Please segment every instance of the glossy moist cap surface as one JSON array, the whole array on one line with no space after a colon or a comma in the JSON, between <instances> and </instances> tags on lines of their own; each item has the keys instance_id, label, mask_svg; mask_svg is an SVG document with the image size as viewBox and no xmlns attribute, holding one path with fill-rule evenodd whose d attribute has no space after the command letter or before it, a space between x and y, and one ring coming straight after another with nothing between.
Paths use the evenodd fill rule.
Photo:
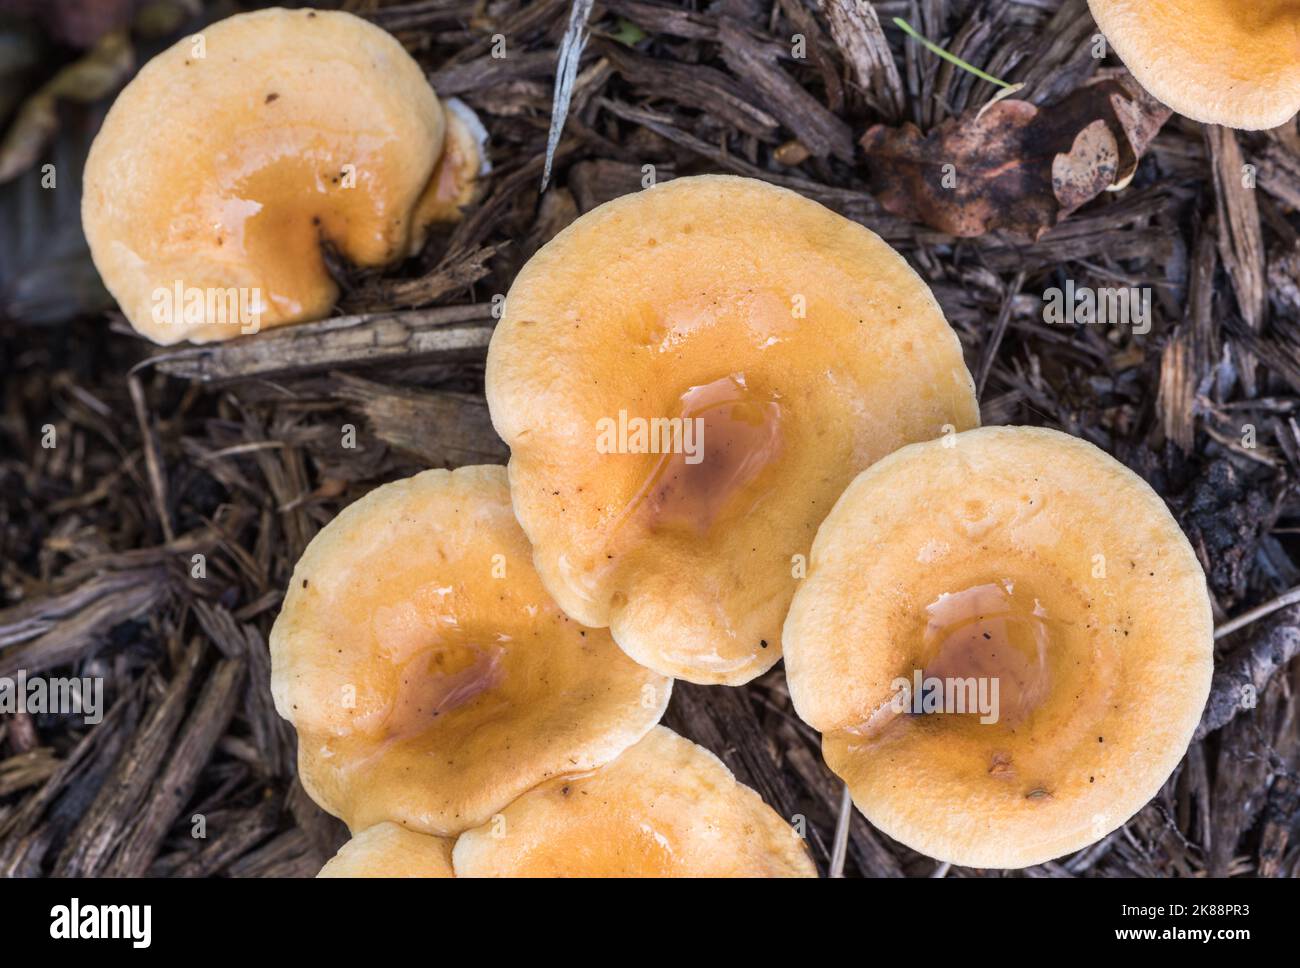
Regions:
<instances>
[{"instance_id":1,"label":"glossy moist cap surface","mask_svg":"<svg viewBox=\"0 0 1300 968\"><path fill-rule=\"evenodd\" d=\"M483 822L524 791L548 778L596 768L641 738L661 718L672 682L632 662L603 630L586 629L560 612L532 569L530 549L511 512L504 467L479 466L430 471L379 488L352 504L314 538L294 570L284 604L271 633L272 691L277 709L299 732L299 777L313 799L356 831L391 820L414 831L447 836Z\"/></svg>"},{"instance_id":2,"label":"glossy moist cap surface","mask_svg":"<svg viewBox=\"0 0 1300 968\"><path fill-rule=\"evenodd\" d=\"M412 216L443 148L444 114L421 69L389 33L346 12L273 9L237 15L208 26L194 38L186 38L152 59L117 97L88 155L83 198L83 223L97 269L134 328L157 343L223 340L251 330L324 317L338 296L320 252L326 240L357 265L374 266L403 257L419 233ZM262 308L255 324L239 313Z\"/></svg>"},{"instance_id":3,"label":"glossy moist cap surface","mask_svg":"<svg viewBox=\"0 0 1300 968\"><path fill-rule=\"evenodd\" d=\"M741 684L771 667L781 655L781 623L817 526L855 473L901 445L978 424L978 410L959 344L927 287L898 254L871 232L794 193L754 180L723 175L674 180L607 203L583 216L537 253L518 274L489 349L486 387L493 423L511 449L511 494L543 579L564 610L589 625L610 626L616 640L633 658L665 674L704 683Z\"/></svg>"},{"instance_id":4,"label":"glossy moist cap surface","mask_svg":"<svg viewBox=\"0 0 1300 968\"><path fill-rule=\"evenodd\" d=\"M1244 129L1272 128L1288 121L1300 107L1300 7L1291 0L1089 0L1093 16L1125 66L1150 93L1182 115L1203 122Z\"/></svg>"},{"instance_id":5,"label":"glossy moist cap surface","mask_svg":"<svg viewBox=\"0 0 1300 968\"><path fill-rule=\"evenodd\" d=\"M847 782L862 813L889 835L938 859L975 867L1023 867L1087 846L1122 824L1153 797L1181 759L1202 713L1212 674L1212 618L1205 580L1195 554L1159 496L1123 465L1084 441L1047 429L995 427L904 448L858 476L818 531L807 580L796 595L785 626L788 683L798 715L821 732L827 764ZM962 680L1000 688L996 719L970 711L994 709L992 703L947 704L938 711L893 703L901 681L915 687L917 672L970 696Z\"/></svg>"},{"instance_id":6,"label":"glossy moist cap surface","mask_svg":"<svg viewBox=\"0 0 1300 968\"><path fill-rule=\"evenodd\" d=\"M801 837L751 789L737 782L731 772L709 751L661 726L610 764L588 775L550 781L523 795L492 822L461 835L452 854L457 876L556 877L812 877L817 873Z\"/></svg>"},{"instance_id":7,"label":"glossy moist cap surface","mask_svg":"<svg viewBox=\"0 0 1300 968\"><path fill-rule=\"evenodd\" d=\"M448 878L454 876L451 862L452 840L412 832L395 823L385 822L371 827L355 835L322 868L317 876L321 878Z\"/></svg>"}]
</instances>

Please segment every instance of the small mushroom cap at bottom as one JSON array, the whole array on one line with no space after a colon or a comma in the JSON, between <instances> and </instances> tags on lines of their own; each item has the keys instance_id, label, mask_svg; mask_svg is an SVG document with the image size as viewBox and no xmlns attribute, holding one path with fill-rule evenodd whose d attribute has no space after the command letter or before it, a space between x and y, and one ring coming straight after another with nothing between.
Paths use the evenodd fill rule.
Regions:
<instances>
[{"instance_id":1,"label":"small mushroom cap at bottom","mask_svg":"<svg viewBox=\"0 0 1300 968\"><path fill-rule=\"evenodd\" d=\"M395 823L385 821L356 834L319 871L317 878L449 878L454 876L451 859L452 840L412 832Z\"/></svg>"},{"instance_id":2,"label":"small mushroom cap at bottom","mask_svg":"<svg viewBox=\"0 0 1300 968\"><path fill-rule=\"evenodd\" d=\"M1296 39L1300 28L1300 7L1291 0L1088 0L1094 19L1129 71L1155 97L1179 113L1196 121L1242 129L1264 129L1282 125L1300 110L1300 59Z\"/></svg>"},{"instance_id":3,"label":"small mushroom cap at bottom","mask_svg":"<svg viewBox=\"0 0 1300 968\"><path fill-rule=\"evenodd\" d=\"M864 472L851 484L818 531L805 584L797 592L785 625L787 678L797 714L823 734L823 753L868 819L892 838L938 859L972 867L1016 868L1037 864L1084 847L1123 824L1157 793L1186 751L1209 693L1214 625L1204 575L1194 552L1160 497L1136 475L1088 442L1046 429L994 427L901 449Z\"/></svg>"},{"instance_id":4,"label":"small mushroom cap at bottom","mask_svg":"<svg viewBox=\"0 0 1300 968\"><path fill-rule=\"evenodd\" d=\"M309 796L356 831L390 819L418 832L449 836L482 823L524 791L553 776L592 769L615 758L657 724L670 697L671 681L637 665L601 630L586 629L564 615L548 596L532 566L530 548L512 513L504 466L477 466L431 471L382 486L350 505L314 538L295 567L282 610L271 631L272 691L277 710L299 731L299 776Z\"/></svg>"},{"instance_id":5,"label":"small mushroom cap at bottom","mask_svg":"<svg viewBox=\"0 0 1300 968\"><path fill-rule=\"evenodd\" d=\"M588 775L552 780L523 795L489 823L460 835L452 855L457 877L815 877L817 872L800 836L750 788L738 782L722 762L709 751L661 726L610 764Z\"/></svg>"}]
</instances>

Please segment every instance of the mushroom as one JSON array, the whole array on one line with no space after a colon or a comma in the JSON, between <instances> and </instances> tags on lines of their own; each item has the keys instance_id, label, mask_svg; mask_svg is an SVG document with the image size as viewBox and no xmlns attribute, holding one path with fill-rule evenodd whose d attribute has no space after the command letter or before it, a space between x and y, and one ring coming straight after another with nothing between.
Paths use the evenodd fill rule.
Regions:
<instances>
[{"instance_id":1,"label":"mushroom","mask_svg":"<svg viewBox=\"0 0 1300 968\"><path fill-rule=\"evenodd\" d=\"M817 873L800 836L751 789L737 782L725 765L706 749L660 726L614 761L589 775L555 778L524 794L490 823L461 834L453 849L453 867L459 877L814 877Z\"/></svg>"},{"instance_id":2,"label":"mushroom","mask_svg":"<svg viewBox=\"0 0 1300 968\"><path fill-rule=\"evenodd\" d=\"M672 683L624 656L604 630L585 629L564 615L545 592L531 564L530 549L511 511L505 467L477 466L431 471L380 487L349 506L314 538L295 567L283 607L271 631L272 692L278 712L298 728L300 781L313 799L356 831L390 820L419 833L448 836L485 821L525 790L553 776L596 768L614 758L658 723L669 698Z\"/></svg>"},{"instance_id":3,"label":"mushroom","mask_svg":"<svg viewBox=\"0 0 1300 968\"><path fill-rule=\"evenodd\" d=\"M1212 669L1212 616L1204 575L1193 550L1159 496L1142 479L1089 443L1052 430L999 426L905 447L858 475L823 522L814 543L808 577L796 594L785 625L787 676L799 717L822 733L825 762L848 783L854 802L871 822L896 840L940 860L975 867L1016 868L1037 864L1084 847L1122 825L1155 795L1183 756L1207 699Z\"/></svg>"},{"instance_id":4,"label":"mushroom","mask_svg":"<svg viewBox=\"0 0 1300 968\"><path fill-rule=\"evenodd\" d=\"M372 878L387 877L410 878L448 878L454 876L451 861L452 841L410 831L396 823L384 822L370 827L354 836L322 868L317 876L321 878Z\"/></svg>"},{"instance_id":5,"label":"mushroom","mask_svg":"<svg viewBox=\"0 0 1300 968\"><path fill-rule=\"evenodd\" d=\"M419 67L391 35L354 15L340 12L274 8L232 16L167 49L151 60L118 96L93 143L85 169L82 217L92 256L103 280L136 330L157 343L206 342L326 316L339 295L321 251L327 243L357 266L390 264L420 249L428 220L456 218L474 193L482 152L474 133L459 116L451 122Z\"/></svg>"},{"instance_id":6,"label":"mushroom","mask_svg":"<svg viewBox=\"0 0 1300 968\"><path fill-rule=\"evenodd\" d=\"M855 473L903 444L978 425L978 409L960 345L927 287L898 254L873 233L794 193L759 181L728 176L680 178L607 203L582 216L533 256L516 277L489 347L485 388L494 426L511 448L510 481L517 517L532 542L541 579L564 610L588 626L607 627L628 655L661 673L701 683L742 684L770 668L781 656L780 628L816 526Z\"/></svg>"},{"instance_id":7,"label":"mushroom","mask_svg":"<svg viewBox=\"0 0 1300 968\"><path fill-rule=\"evenodd\" d=\"M415 222L416 226L426 226L432 223L458 221L463 209L475 201L482 187L481 178L492 170L485 152L488 133L475 113L462 100L451 98L444 102L446 127L443 147L437 164L417 207Z\"/></svg>"},{"instance_id":8,"label":"mushroom","mask_svg":"<svg viewBox=\"0 0 1300 968\"><path fill-rule=\"evenodd\" d=\"M1130 72L1155 97L1174 110L1197 121L1242 129L1272 128L1287 122L1300 108L1300 61L1297 57L1297 34L1300 29L1300 6L1288 0L1089 0L1094 20Z\"/></svg>"}]
</instances>

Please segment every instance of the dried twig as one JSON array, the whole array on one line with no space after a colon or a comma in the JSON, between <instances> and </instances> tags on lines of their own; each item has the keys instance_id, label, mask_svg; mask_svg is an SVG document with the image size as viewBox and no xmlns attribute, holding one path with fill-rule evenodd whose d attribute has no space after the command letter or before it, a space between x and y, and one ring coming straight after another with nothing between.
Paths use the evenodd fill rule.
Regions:
<instances>
[{"instance_id":1,"label":"dried twig","mask_svg":"<svg viewBox=\"0 0 1300 968\"><path fill-rule=\"evenodd\" d=\"M1300 653L1300 608L1292 605L1252 631L1251 637L1223 659L1215 673L1210 698L1195 736L1199 739L1224 726L1242 711L1254 707L1271 677Z\"/></svg>"},{"instance_id":2,"label":"dried twig","mask_svg":"<svg viewBox=\"0 0 1300 968\"><path fill-rule=\"evenodd\" d=\"M540 191L544 192L549 182L555 153L558 148L568 114L582 54L588 38L587 21L594 5L594 0L572 0L568 23L560 48L556 66L552 113L547 140L545 165L542 176Z\"/></svg>"}]
</instances>

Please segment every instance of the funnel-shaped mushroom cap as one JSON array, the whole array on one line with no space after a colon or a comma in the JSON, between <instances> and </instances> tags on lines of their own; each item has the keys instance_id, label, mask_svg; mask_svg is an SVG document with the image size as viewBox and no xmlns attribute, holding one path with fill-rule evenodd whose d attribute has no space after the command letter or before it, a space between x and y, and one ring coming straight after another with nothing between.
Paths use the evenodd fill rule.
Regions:
<instances>
[{"instance_id":1,"label":"funnel-shaped mushroom cap","mask_svg":"<svg viewBox=\"0 0 1300 968\"><path fill-rule=\"evenodd\" d=\"M928 289L898 254L871 232L792 192L747 178L702 176L676 180L607 203L580 218L536 254L516 277L489 349L486 388L494 426L511 448L511 495L546 586L566 611L589 625L610 626L616 641L638 661L666 674L702 683L742 684L769 668L781 657L780 627L817 525L855 473L900 446L978 424L978 410L959 344Z\"/></svg>"},{"instance_id":2,"label":"funnel-shaped mushroom cap","mask_svg":"<svg viewBox=\"0 0 1300 968\"><path fill-rule=\"evenodd\" d=\"M585 629L562 613L546 593L531 565L529 547L511 512L504 467L481 466L428 472L381 487L348 507L313 540L296 566L283 607L271 633L272 691L278 711L298 729L300 780L316 802L357 831L389 819L416 831L445 836L482 823L519 794L551 776L600 767L642 737L659 720L669 698L671 682L630 661L603 630Z\"/></svg>"},{"instance_id":3,"label":"funnel-shaped mushroom cap","mask_svg":"<svg viewBox=\"0 0 1300 968\"><path fill-rule=\"evenodd\" d=\"M445 113L420 68L389 33L345 12L275 9L236 15L179 42L150 61L119 95L95 140L86 164L82 219L95 265L134 328L157 343L204 342L327 315L338 295L320 250L326 241L357 265L374 266L400 259L423 240L423 226L415 214L444 148ZM475 147L458 135L461 156ZM448 180L464 167L463 161L448 168Z\"/></svg>"},{"instance_id":4,"label":"funnel-shaped mushroom cap","mask_svg":"<svg viewBox=\"0 0 1300 968\"><path fill-rule=\"evenodd\" d=\"M1151 94L1174 110L1197 121L1244 129L1262 129L1282 125L1300 109L1300 5L1293 0L1088 0L1095 20L1109 42L1131 73Z\"/></svg>"},{"instance_id":5,"label":"funnel-shaped mushroom cap","mask_svg":"<svg viewBox=\"0 0 1300 968\"><path fill-rule=\"evenodd\" d=\"M1082 848L1118 827L1154 796L1184 754L1206 701L1212 669L1212 618L1204 576L1193 551L1161 499L1136 475L1090 444L1055 431L1029 428L987 428L904 448L865 471L851 484L818 531L807 580L795 596L785 627L788 682L798 715L821 732L827 765L847 781L857 806L876 826L903 843L941 860L977 867L1024 867Z\"/></svg>"},{"instance_id":6,"label":"funnel-shaped mushroom cap","mask_svg":"<svg viewBox=\"0 0 1300 968\"><path fill-rule=\"evenodd\" d=\"M586 776L552 780L521 796L490 823L462 834L453 848L453 865L458 877L816 877L816 869L799 835L751 789L737 782L731 772L712 753L663 727L658 727L612 763Z\"/></svg>"},{"instance_id":7,"label":"funnel-shaped mushroom cap","mask_svg":"<svg viewBox=\"0 0 1300 968\"><path fill-rule=\"evenodd\" d=\"M410 831L393 822L383 822L360 832L344 845L322 868L317 876L323 878L448 878L454 876L451 862L452 841Z\"/></svg>"}]
</instances>

